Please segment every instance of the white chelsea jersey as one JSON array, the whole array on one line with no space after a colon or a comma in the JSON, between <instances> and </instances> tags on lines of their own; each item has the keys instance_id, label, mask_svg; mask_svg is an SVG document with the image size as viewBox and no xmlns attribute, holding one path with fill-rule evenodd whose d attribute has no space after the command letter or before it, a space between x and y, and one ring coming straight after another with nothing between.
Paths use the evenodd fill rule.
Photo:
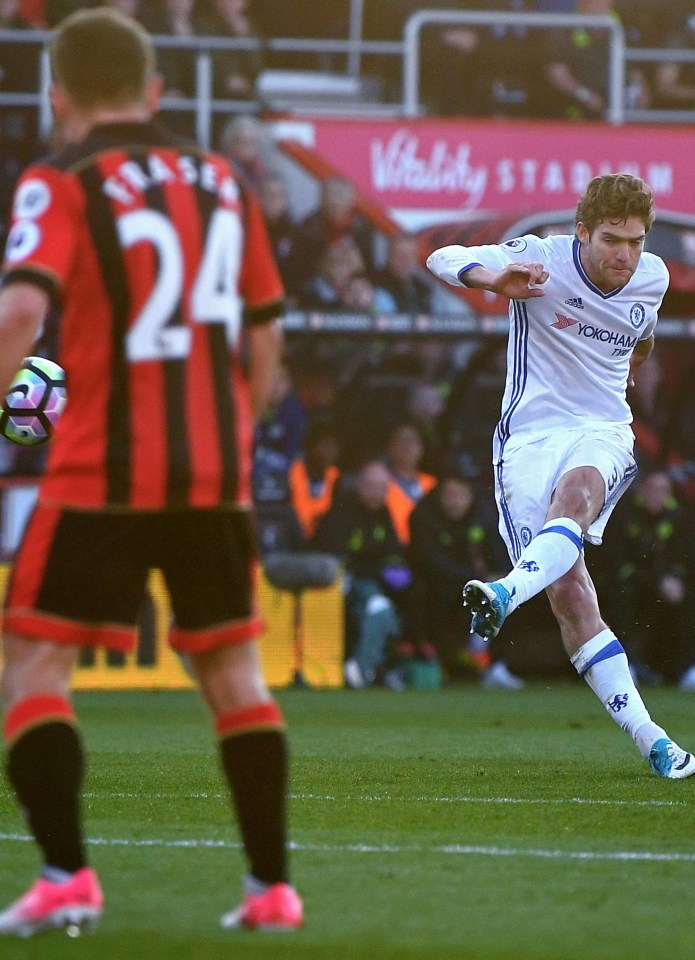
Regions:
<instances>
[{"instance_id":1,"label":"white chelsea jersey","mask_svg":"<svg viewBox=\"0 0 695 960\"><path fill-rule=\"evenodd\" d=\"M470 247L451 245L437 250L428 257L427 266L436 276L455 286L464 286L459 278L466 269L479 265L496 272L512 261L543 263L550 275L543 287L546 296L510 302L506 385L494 442L496 457L508 442L515 445L544 437L554 430L579 428L586 424L627 425L633 420L626 396L630 355L637 341L649 338L654 333L658 311L669 282L667 267L659 257L645 252L627 286L605 294L589 280L580 260L578 239L565 234L544 238L528 235L499 244Z\"/></svg>"}]
</instances>

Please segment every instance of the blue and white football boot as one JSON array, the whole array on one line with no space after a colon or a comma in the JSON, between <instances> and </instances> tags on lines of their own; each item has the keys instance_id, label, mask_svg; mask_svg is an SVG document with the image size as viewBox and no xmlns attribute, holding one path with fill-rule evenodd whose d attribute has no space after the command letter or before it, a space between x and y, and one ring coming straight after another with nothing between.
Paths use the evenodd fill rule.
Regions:
<instances>
[{"instance_id":1,"label":"blue and white football boot","mask_svg":"<svg viewBox=\"0 0 695 960\"><path fill-rule=\"evenodd\" d=\"M650 768L655 775L671 779L683 779L695 775L695 756L689 752L683 750L672 740L665 738L661 738L652 745L649 757Z\"/></svg>"},{"instance_id":2,"label":"blue and white football boot","mask_svg":"<svg viewBox=\"0 0 695 960\"><path fill-rule=\"evenodd\" d=\"M492 639L497 636L506 618L511 596L505 587L496 582L488 583L476 580L471 580L466 583L463 589L463 606L470 609L472 614L471 633L476 633L488 640Z\"/></svg>"}]
</instances>

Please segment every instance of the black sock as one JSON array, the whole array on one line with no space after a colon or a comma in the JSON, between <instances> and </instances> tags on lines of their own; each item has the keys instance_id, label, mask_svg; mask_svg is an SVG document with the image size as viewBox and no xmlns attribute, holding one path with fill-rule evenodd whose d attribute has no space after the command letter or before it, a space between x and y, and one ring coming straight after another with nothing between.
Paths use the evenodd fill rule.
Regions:
<instances>
[{"instance_id":1,"label":"black sock","mask_svg":"<svg viewBox=\"0 0 695 960\"><path fill-rule=\"evenodd\" d=\"M259 880L268 884L287 881L286 824L286 802L288 755L286 735L280 730L260 730L227 737L220 742L221 760L231 791L240 831L249 863L250 873Z\"/></svg>"},{"instance_id":2,"label":"black sock","mask_svg":"<svg viewBox=\"0 0 695 960\"><path fill-rule=\"evenodd\" d=\"M9 780L15 791L29 825L48 865L72 872L86 865L80 818L80 793L84 767L81 741L75 728L70 724L59 721L52 721L30 729L19 737L9 748L6 767Z\"/></svg>"}]
</instances>

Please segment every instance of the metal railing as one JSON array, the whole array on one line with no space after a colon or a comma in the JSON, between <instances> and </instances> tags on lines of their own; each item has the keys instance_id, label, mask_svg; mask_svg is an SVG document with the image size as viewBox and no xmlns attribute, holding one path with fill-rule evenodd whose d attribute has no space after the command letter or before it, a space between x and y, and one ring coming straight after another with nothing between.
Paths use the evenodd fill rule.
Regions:
<instances>
[{"instance_id":1,"label":"metal railing","mask_svg":"<svg viewBox=\"0 0 695 960\"><path fill-rule=\"evenodd\" d=\"M193 97L164 97L161 102L162 110L193 113L195 120L195 133L197 141L204 146L211 146L212 120L215 114L256 112L264 106L260 99L214 99L212 81L212 55L226 52L247 51L266 51L315 54L344 54L346 58L345 76L357 77L361 68L361 56L366 53L381 55L399 56L403 50L400 42L363 41L358 38L328 40L281 38L264 39L250 38L191 37L183 38L155 34L152 39L157 50L178 50L191 53L195 58L195 87ZM28 106L37 108L40 136L47 137L52 125L51 108L47 93L50 83L50 71L47 47L53 32L44 30L0 30L0 46L4 43L39 47L37 83L35 88L24 93L0 93L0 106ZM351 30L357 29L356 22L351 22Z\"/></svg>"},{"instance_id":2,"label":"metal railing","mask_svg":"<svg viewBox=\"0 0 695 960\"><path fill-rule=\"evenodd\" d=\"M403 110L405 116L412 117L420 114L419 89L421 70L421 36L424 28L431 25L505 26L549 29L598 28L606 31L609 36L607 120L613 123L622 123L624 118L624 99L626 51L624 31L620 23L610 16L601 15L468 11L422 10L407 19L404 30L403 69Z\"/></svg>"},{"instance_id":3,"label":"metal railing","mask_svg":"<svg viewBox=\"0 0 695 960\"><path fill-rule=\"evenodd\" d=\"M680 64L695 63L695 50L660 48L627 48L626 53L626 62L637 64L651 64L674 63ZM625 107L625 118L626 122L685 123L695 123L695 109L638 109Z\"/></svg>"},{"instance_id":4,"label":"metal railing","mask_svg":"<svg viewBox=\"0 0 695 960\"><path fill-rule=\"evenodd\" d=\"M195 58L195 88L192 97L164 97L162 110L192 113L196 139L204 146L211 146L214 116L224 113L257 112L267 105L257 96L249 100L215 99L212 80L212 56L223 52L248 51L331 55L344 57L344 70L335 72L358 80L362 75L362 57L366 55L402 59L402 88L401 100L384 105L393 116L412 117L421 115L420 85L423 66L421 51L422 32L425 28L439 25L504 26L543 29L594 27L606 30L609 40L607 71L608 81L606 121L615 124L627 122L695 122L695 110L661 110L630 108L625 106L626 66L633 63L695 62L695 51L627 48L621 24L610 16L593 16L581 14L546 14L476 11L421 10L406 21L402 41L377 41L361 39L363 0L352 0L347 39L240 38L200 37L182 38L160 35L152 37L158 50L177 49L190 52ZM15 93L0 93L0 106L30 106L37 108L40 134L46 137L53 122L47 92L50 80L47 47L52 31L0 30L0 44L31 45L39 47L37 81L34 89Z\"/></svg>"}]
</instances>

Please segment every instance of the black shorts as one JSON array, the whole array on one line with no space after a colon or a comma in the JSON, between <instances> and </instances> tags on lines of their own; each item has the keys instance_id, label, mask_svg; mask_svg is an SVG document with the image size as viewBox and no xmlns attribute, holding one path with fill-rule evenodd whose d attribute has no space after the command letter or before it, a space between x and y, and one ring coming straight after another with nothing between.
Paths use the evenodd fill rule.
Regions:
<instances>
[{"instance_id":1,"label":"black shorts","mask_svg":"<svg viewBox=\"0 0 695 960\"><path fill-rule=\"evenodd\" d=\"M130 652L136 643L136 625L150 569L161 569L170 595L174 623L170 635L171 646L189 654L252 639L264 628L257 610L255 585L256 555L251 518L244 510L188 509L164 512L91 512L40 504L31 516L12 568L5 601L5 630L27 638L46 639L65 644L98 645Z\"/></svg>"}]
</instances>

